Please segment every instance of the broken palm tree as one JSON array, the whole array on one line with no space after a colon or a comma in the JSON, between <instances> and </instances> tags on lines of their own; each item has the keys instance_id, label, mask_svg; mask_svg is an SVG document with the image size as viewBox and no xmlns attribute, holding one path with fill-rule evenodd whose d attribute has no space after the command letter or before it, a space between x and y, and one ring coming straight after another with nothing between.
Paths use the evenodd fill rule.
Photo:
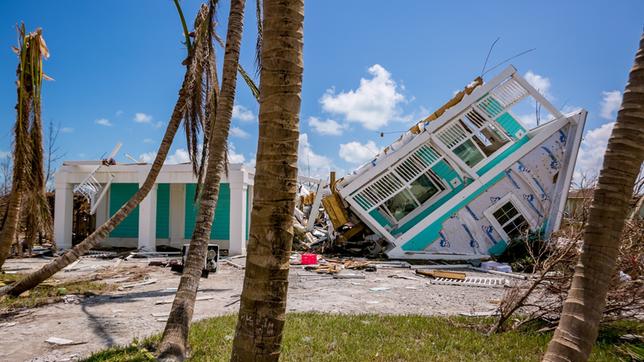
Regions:
<instances>
[{"instance_id":1,"label":"broken palm tree","mask_svg":"<svg viewBox=\"0 0 644 362\"><path fill-rule=\"evenodd\" d=\"M534 233L546 238L559 228L586 117L586 111L580 110L564 115L510 66L487 83L478 78L432 115L416 124L397 140L360 168L336 181L332 173L330 183L318 188L316 197L325 207L320 226L328 225L328 239L335 244L373 255L383 250L389 258L461 260L485 259L503 253L511 241L527 233ZM541 110L536 127L530 127L515 114L535 105ZM321 218L315 202L309 215L307 228Z\"/></svg>"},{"instance_id":2,"label":"broken palm tree","mask_svg":"<svg viewBox=\"0 0 644 362\"><path fill-rule=\"evenodd\" d=\"M27 238L28 243L32 243L38 232L43 231L48 232L51 227L51 217L45 193L42 134L41 107L41 98L42 80L48 78L43 72L43 58L50 56L40 28L32 33L27 33L23 23L18 29L20 43L18 48L13 48L19 59L17 70L17 90L16 121L14 127L14 142L12 188L8 201L0 235L0 269L9 255L11 246L19 237L19 225L22 214L28 223ZM19 254L23 247L18 243Z\"/></svg>"}]
</instances>

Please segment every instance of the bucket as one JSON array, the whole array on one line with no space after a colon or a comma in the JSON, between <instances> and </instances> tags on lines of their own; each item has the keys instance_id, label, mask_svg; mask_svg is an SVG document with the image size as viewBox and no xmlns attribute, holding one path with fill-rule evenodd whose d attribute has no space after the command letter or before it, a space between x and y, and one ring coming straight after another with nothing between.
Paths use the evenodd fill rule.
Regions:
<instances>
[{"instance_id":1,"label":"bucket","mask_svg":"<svg viewBox=\"0 0 644 362\"><path fill-rule=\"evenodd\" d=\"M301 255L301 264L304 265L308 265L317 264L317 255L315 254L311 254L307 253Z\"/></svg>"}]
</instances>

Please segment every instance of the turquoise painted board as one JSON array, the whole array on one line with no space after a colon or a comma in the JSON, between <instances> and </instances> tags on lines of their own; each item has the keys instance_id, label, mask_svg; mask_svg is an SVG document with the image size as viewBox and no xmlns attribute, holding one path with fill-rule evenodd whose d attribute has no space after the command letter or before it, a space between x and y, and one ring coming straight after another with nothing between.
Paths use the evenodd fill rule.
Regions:
<instances>
[{"instance_id":1,"label":"turquoise painted board","mask_svg":"<svg viewBox=\"0 0 644 362\"><path fill-rule=\"evenodd\" d=\"M228 183L221 183L217 205L213 221L210 238L214 240L229 240L230 210L230 189ZM186 184L185 191L185 227L184 238L191 239L195 224L198 205L194 203L194 196L196 188L196 184Z\"/></svg>"},{"instance_id":2,"label":"turquoise painted board","mask_svg":"<svg viewBox=\"0 0 644 362\"><path fill-rule=\"evenodd\" d=\"M406 251L421 251L440 237L439 236L439 232L442 228L443 222L449 218L454 213L469 203L493 185L505 177L505 173L501 172L484 185L470 194L463 200L450 209L449 211L445 213L406 243L401 248Z\"/></svg>"},{"instance_id":3,"label":"turquoise painted board","mask_svg":"<svg viewBox=\"0 0 644 362\"><path fill-rule=\"evenodd\" d=\"M488 249L488 253L490 253L490 255L496 256L500 255L504 252L507 247L507 243L505 241L501 240L500 241Z\"/></svg>"},{"instance_id":4,"label":"turquoise painted board","mask_svg":"<svg viewBox=\"0 0 644 362\"><path fill-rule=\"evenodd\" d=\"M458 175L455 170L446 163L443 159L435 165L430 169L435 173L441 178L453 189L457 187L451 186L451 181L456 178L462 183L462 179Z\"/></svg>"},{"instance_id":5,"label":"turquoise painted board","mask_svg":"<svg viewBox=\"0 0 644 362\"><path fill-rule=\"evenodd\" d=\"M387 218L383 215L381 213L378 209L375 209L370 212L369 211L369 215L373 217L381 226L385 227L389 225L390 223Z\"/></svg>"},{"instance_id":6,"label":"turquoise painted board","mask_svg":"<svg viewBox=\"0 0 644 362\"><path fill-rule=\"evenodd\" d=\"M166 183L162 183L157 185L157 197L156 220L156 238L161 239L165 239L169 238L169 224L170 202L170 185Z\"/></svg>"},{"instance_id":7,"label":"turquoise painted board","mask_svg":"<svg viewBox=\"0 0 644 362\"><path fill-rule=\"evenodd\" d=\"M121 207L124 204L135 194L139 187L137 183L113 183L110 188L109 203L109 209L110 215L114 215ZM139 216L139 209L138 206L110 233L110 237L125 238L138 238Z\"/></svg>"},{"instance_id":8,"label":"turquoise painted board","mask_svg":"<svg viewBox=\"0 0 644 362\"><path fill-rule=\"evenodd\" d=\"M519 131L521 131L525 133L525 129L512 117L509 113L505 112L496 119L497 123L509 134L516 138Z\"/></svg>"}]
</instances>

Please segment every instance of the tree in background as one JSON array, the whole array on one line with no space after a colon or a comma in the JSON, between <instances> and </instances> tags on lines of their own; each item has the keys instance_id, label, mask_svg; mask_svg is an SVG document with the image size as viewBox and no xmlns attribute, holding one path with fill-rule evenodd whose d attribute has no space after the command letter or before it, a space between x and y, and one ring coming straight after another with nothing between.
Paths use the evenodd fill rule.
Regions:
<instances>
[{"instance_id":1,"label":"tree in background","mask_svg":"<svg viewBox=\"0 0 644 362\"><path fill-rule=\"evenodd\" d=\"M0 234L0 269L9 255L13 243L18 237L21 210L27 214L29 221L34 223L30 230L34 230L38 227L50 227L51 219L45 195L44 181L41 110L41 98L42 80L46 77L43 72L43 58L50 56L40 28L31 33L26 33L24 24L18 27L20 46L14 49L19 58L17 72L17 103L16 107L17 115L14 127L14 138L12 186L5 215L5 219ZM18 249L21 250L22 246L18 244Z\"/></svg>"},{"instance_id":2,"label":"tree in background","mask_svg":"<svg viewBox=\"0 0 644 362\"><path fill-rule=\"evenodd\" d=\"M198 198L199 208L188 254L181 279L163 335L159 350L159 360L180 361L185 358L189 327L193 314L196 295L201 275L203 269L215 211L219 194L221 176L226 165L226 148L236 90L237 72L239 65L239 57L243 26L243 19L245 0L231 0L222 76L221 89L216 99L212 100L208 123L208 154L206 172L201 193ZM213 14L215 5L211 2L210 9Z\"/></svg>"},{"instance_id":3,"label":"tree in background","mask_svg":"<svg viewBox=\"0 0 644 362\"><path fill-rule=\"evenodd\" d=\"M589 220L585 230L582 254L576 266L571 287L564 305L560 321L543 359L545 361L587 361L597 336L599 323L604 309L609 284L614 276L620 238L630 206L630 202L636 177L644 160L644 34L641 35L640 43L624 94L621 108L618 113L615 125L608 143L602 167L590 210Z\"/></svg>"},{"instance_id":4,"label":"tree in background","mask_svg":"<svg viewBox=\"0 0 644 362\"><path fill-rule=\"evenodd\" d=\"M211 26L208 20L208 7L204 5L200 9L195 21L195 30L196 38L192 42L185 26L184 30L188 52L188 56L184 61L186 70L178 99L158 150L147 177L137 192L108 220L83 241L64 254L13 284L0 288L0 296L5 294L18 295L25 291L33 288L79 258L102 240L139 205L152 188L167 156L179 126L183 123L190 146L197 143L196 133L204 126L206 99L211 93L216 81L213 77L211 62L211 48L212 40L208 31L202 30ZM197 148L190 147L192 163L198 163Z\"/></svg>"},{"instance_id":5,"label":"tree in background","mask_svg":"<svg viewBox=\"0 0 644 362\"><path fill-rule=\"evenodd\" d=\"M304 6L303 0L264 0L261 52L259 127L259 135L249 241L243 289L231 360L236 361L275 361L279 359L285 317L289 264L293 235L292 217L294 210L297 185L297 158L303 65L302 58Z\"/></svg>"}]
</instances>

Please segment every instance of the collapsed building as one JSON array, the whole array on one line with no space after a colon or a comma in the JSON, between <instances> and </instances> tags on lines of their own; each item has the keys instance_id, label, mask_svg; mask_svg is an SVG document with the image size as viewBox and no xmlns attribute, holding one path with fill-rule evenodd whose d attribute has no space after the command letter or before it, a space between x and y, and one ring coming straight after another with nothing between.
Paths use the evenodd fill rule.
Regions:
<instances>
[{"instance_id":1,"label":"collapsed building","mask_svg":"<svg viewBox=\"0 0 644 362\"><path fill-rule=\"evenodd\" d=\"M455 260L481 259L501 254L512 240L528 232L534 232L546 237L559 228L587 114L583 109L564 115L510 66L487 83L479 77L437 111L413 127L369 162L336 181L333 174L329 182L320 185L312 206L307 227L311 229L322 203L330 225L328 237L342 241L358 238L379 239L384 245L386 256L397 259L432 259ZM531 128L514 112L522 107L532 109L535 115L536 126Z\"/></svg>"}]
</instances>

